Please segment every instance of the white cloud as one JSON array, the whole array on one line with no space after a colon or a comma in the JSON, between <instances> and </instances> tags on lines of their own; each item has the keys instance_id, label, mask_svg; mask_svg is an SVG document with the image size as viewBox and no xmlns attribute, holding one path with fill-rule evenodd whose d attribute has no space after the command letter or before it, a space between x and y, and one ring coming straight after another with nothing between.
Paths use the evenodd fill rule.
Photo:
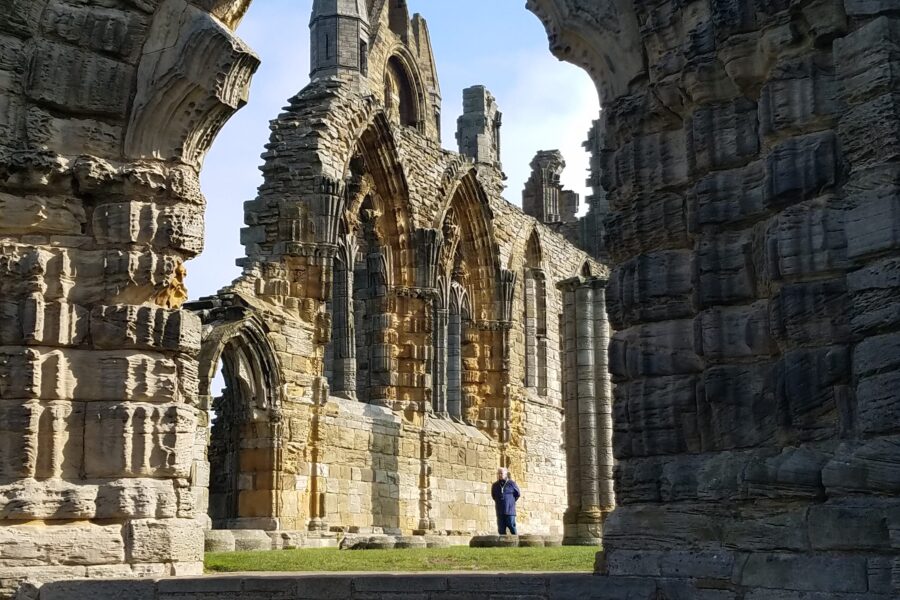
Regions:
<instances>
[{"instance_id":1,"label":"white cloud","mask_svg":"<svg viewBox=\"0 0 900 600\"><path fill-rule=\"evenodd\" d=\"M530 175L530 163L537 151L559 149L568 163L561 179L564 185L582 195L582 200L589 191L586 186L589 167L589 156L582 146L592 122L599 117L599 101L596 90L589 76L579 68L557 61L546 51L534 54L525 54L517 57L513 65L517 75L514 87L505 94L512 100L500 108L504 111L503 144L503 164L509 178L507 196L510 201L520 204L522 187Z\"/></svg>"}]
</instances>

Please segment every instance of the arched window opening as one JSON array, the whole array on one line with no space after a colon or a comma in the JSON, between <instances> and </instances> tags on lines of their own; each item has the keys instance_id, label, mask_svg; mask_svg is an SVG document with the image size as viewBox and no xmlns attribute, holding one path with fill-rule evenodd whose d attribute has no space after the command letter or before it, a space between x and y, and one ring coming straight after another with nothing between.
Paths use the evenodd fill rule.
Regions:
<instances>
[{"instance_id":1,"label":"arched window opening","mask_svg":"<svg viewBox=\"0 0 900 600\"><path fill-rule=\"evenodd\" d=\"M246 341L239 336L227 341L221 355L221 376L216 378L224 384L219 395L212 399L210 414L210 440L208 450L210 472L208 513L214 528L220 529L241 528L243 520L256 517L256 513L247 510L247 497L271 488L271 473L276 470L273 456L249 458L248 454L270 437L270 397L272 393L265 366L260 359L260 349L246 346Z\"/></svg>"},{"instance_id":2,"label":"arched window opening","mask_svg":"<svg viewBox=\"0 0 900 600\"><path fill-rule=\"evenodd\" d=\"M542 269L542 257L537 233L533 233L526 249L526 258L524 284L525 386L536 390L540 396L546 396L548 392L548 355L546 277Z\"/></svg>"},{"instance_id":3,"label":"arched window opening","mask_svg":"<svg viewBox=\"0 0 900 600\"><path fill-rule=\"evenodd\" d=\"M360 50L359 54L360 58L360 71L364 76L368 74L368 44L364 40L360 40Z\"/></svg>"},{"instance_id":4,"label":"arched window opening","mask_svg":"<svg viewBox=\"0 0 900 600\"><path fill-rule=\"evenodd\" d=\"M448 351L447 374L447 412L450 417L459 420L463 419L465 404L464 384L465 380L464 346L466 342L465 336L471 316L468 296L462 283L453 280L450 291L450 303L447 341ZM455 279L459 273L454 273Z\"/></svg>"},{"instance_id":5,"label":"arched window opening","mask_svg":"<svg viewBox=\"0 0 900 600\"><path fill-rule=\"evenodd\" d=\"M198 362L199 392L208 417L206 458L209 464L209 483L202 476L192 482L196 488L208 488L208 496L199 496L197 513L207 513L213 527L219 529L267 528L278 520L280 508L275 498L282 481L282 465L278 462L276 445L271 442L280 435L282 398L281 370L265 324L255 317L247 315L247 306L236 295L225 302L206 303L195 307L206 325Z\"/></svg>"},{"instance_id":6,"label":"arched window opening","mask_svg":"<svg viewBox=\"0 0 900 600\"><path fill-rule=\"evenodd\" d=\"M354 306L354 285L357 254L356 236L344 219L342 223L334 265L332 294L327 304L332 326L331 338L325 349L325 372L331 392L335 396L353 399L357 398L357 352L356 333L357 327Z\"/></svg>"},{"instance_id":7,"label":"arched window opening","mask_svg":"<svg viewBox=\"0 0 900 600\"><path fill-rule=\"evenodd\" d=\"M360 223L356 241L352 285L352 306L348 302L348 311L352 312L353 325L352 332L355 343L356 369L356 398L364 402L388 400L388 388L392 387L396 378L396 368L392 338L389 334L392 312L390 301L390 248L384 244L381 221L383 212L374 196L369 195L363 203L358 216Z\"/></svg>"},{"instance_id":8,"label":"arched window opening","mask_svg":"<svg viewBox=\"0 0 900 600\"><path fill-rule=\"evenodd\" d=\"M416 127L419 121L416 103L416 96L413 85L406 68L397 56L388 59L385 74L385 104L387 115L392 122L409 127Z\"/></svg>"}]
</instances>

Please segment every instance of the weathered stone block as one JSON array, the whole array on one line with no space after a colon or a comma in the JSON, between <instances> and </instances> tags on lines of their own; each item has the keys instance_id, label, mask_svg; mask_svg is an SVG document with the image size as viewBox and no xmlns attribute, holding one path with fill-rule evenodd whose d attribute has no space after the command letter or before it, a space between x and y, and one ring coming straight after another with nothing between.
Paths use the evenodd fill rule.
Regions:
<instances>
[{"instance_id":1,"label":"weathered stone block","mask_svg":"<svg viewBox=\"0 0 900 600\"><path fill-rule=\"evenodd\" d=\"M606 291L607 307L612 328L622 328L627 323L632 324L642 322L685 318L693 315L693 271L692 257L689 251L668 251L642 255L621 265L610 280Z\"/></svg>"},{"instance_id":2,"label":"weathered stone block","mask_svg":"<svg viewBox=\"0 0 900 600\"><path fill-rule=\"evenodd\" d=\"M792 138L776 146L766 157L766 197L769 205L775 205L792 203L813 197L834 186L838 180L841 167L839 163L836 136L833 132L827 131L805 136Z\"/></svg>"},{"instance_id":3,"label":"weathered stone block","mask_svg":"<svg viewBox=\"0 0 900 600\"><path fill-rule=\"evenodd\" d=\"M834 43L834 53L836 70L842 98L846 103L853 105L890 91L896 90L900 82L896 69L900 63L900 21L886 17L881 17L867 23Z\"/></svg>"},{"instance_id":4,"label":"weathered stone block","mask_svg":"<svg viewBox=\"0 0 900 600\"><path fill-rule=\"evenodd\" d=\"M827 464L822 473L823 484L827 488L829 497L858 493L879 494L897 494L900 489L900 463L898 451L900 447L900 437L893 436L874 439L863 443L845 443L838 448L834 458Z\"/></svg>"},{"instance_id":5,"label":"weathered stone block","mask_svg":"<svg viewBox=\"0 0 900 600\"><path fill-rule=\"evenodd\" d=\"M702 370L702 362L698 353L700 348L695 336L693 320L681 320L643 325L615 333L610 345L610 370L614 377L627 379L645 376L673 375L698 372Z\"/></svg>"},{"instance_id":6,"label":"weathered stone block","mask_svg":"<svg viewBox=\"0 0 900 600\"><path fill-rule=\"evenodd\" d=\"M884 330L900 324L900 311L897 311L896 302L897 295L900 290L900 259L888 258L848 274L847 278L848 290L852 299L848 312L851 327L855 333L863 333Z\"/></svg>"},{"instance_id":7,"label":"weathered stone block","mask_svg":"<svg viewBox=\"0 0 900 600\"><path fill-rule=\"evenodd\" d=\"M710 543L719 544L721 540L723 524L731 517L725 519L710 506L684 503L676 505L643 505L621 506L611 513L604 525L604 545L618 550L661 551L677 550L682 551L702 547Z\"/></svg>"},{"instance_id":8,"label":"weathered stone block","mask_svg":"<svg viewBox=\"0 0 900 600\"><path fill-rule=\"evenodd\" d=\"M767 188L764 184L766 174L764 161L754 161L747 166L725 171L715 171L702 178L689 193L688 200L690 231L697 232L705 226L726 224L730 222L757 219L767 215Z\"/></svg>"},{"instance_id":9,"label":"weathered stone block","mask_svg":"<svg viewBox=\"0 0 900 600\"><path fill-rule=\"evenodd\" d=\"M696 392L697 382L694 377L654 377L635 382L621 384L616 386L613 406L615 427L613 439L615 455L620 459L636 456L647 456L659 454L676 454L690 450L699 451L700 443L696 412Z\"/></svg>"},{"instance_id":10,"label":"weathered stone block","mask_svg":"<svg viewBox=\"0 0 900 600\"><path fill-rule=\"evenodd\" d=\"M868 575L865 557L855 556L832 557L827 555L797 555L766 553L754 553L749 556L736 576L736 582L744 586L793 590L835 592L866 592L868 588Z\"/></svg>"},{"instance_id":11,"label":"weathered stone block","mask_svg":"<svg viewBox=\"0 0 900 600\"><path fill-rule=\"evenodd\" d=\"M628 211L621 211L610 214L605 222L605 229L608 236L606 246L611 256L618 261L623 261L639 252L673 248L681 248L688 245L685 207L683 197L673 194L654 194L636 199Z\"/></svg>"},{"instance_id":12,"label":"weathered stone block","mask_svg":"<svg viewBox=\"0 0 900 600\"><path fill-rule=\"evenodd\" d=\"M772 365L764 363L757 365L715 366L706 368L703 377L702 395L698 400L698 418L703 451L708 451L752 447L767 444L774 439L777 425L775 411L775 378Z\"/></svg>"},{"instance_id":13,"label":"weathered stone block","mask_svg":"<svg viewBox=\"0 0 900 600\"><path fill-rule=\"evenodd\" d=\"M137 41L142 39L146 33L146 17L139 13L104 7L91 8L67 4L59 0L53 0L48 6L42 18L42 29L44 33L60 39L75 46L117 56L126 59L134 60L138 46Z\"/></svg>"},{"instance_id":14,"label":"weathered stone block","mask_svg":"<svg viewBox=\"0 0 900 600\"><path fill-rule=\"evenodd\" d=\"M0 527L0 565L6 567L74 565L98 565L123 562L125 556L122 525L92 525L87 523L74 525L56 525L46 526L36 525Z\"/></svg>"},{"instance_id":15,"label":"weathered stone block","mask_svg":"<svg viewBox=\"0 0 900 600\"><path fill-rule=\"evenodd\" d=\"M182 352L190 354L199 352L201 337L201 322L199 317L190 312L169 310L147 306L118 305L97 307L92 311L91 322L91 338L95 347L100 349L125 348Z\"/></svg>"},{"instance_id":16,"label":"weathered stone block","mask_svg":"<svg viewBox=\"0 0 900 600\"><path fill-rule=\"evenodd\" d=\"M766 236L767 256L769 276L774 279L801 277L813 274L840 271L848 266L846 251L847 245L845 226L846 213L836 206L812 202L789 207L770 223Z\"/></svg>"},{"instance_id":17,"label":"weathered stone block","mask_svg":"<svg viewBox=\"0 0 900 600\"><path fill-rule=\"evenodd\" d=\"M850 430L850 391L847 380L850 372L850 353L844 345L814 349L803 349L787 352L778 363L777 408L782 434L804 441L829 439L842 430Z\"/></svg>"},{"instance_id":18,"label":"weathered stone block","mask_svg":"<svg viewBox=\"0 0 900 600\"><path fill-rule=\"evenodd\" d=\"M805 448L785 448L779 454L772 456L747 457L747 462L739 476L741 486L744 494L749 497L778 499L785 498L822 498L826 494L821 479L822 470L829 459L828 455Z\"/></svg>"},{"instance_id":19,"label":"weathered stone block","mask_svg":"<svg viewBox=\"0 0 900 600\"><path fill-rule=\"evenodd\" d=\"M0 225L0 232L9 234L27 232L31 234L80 234L86 221L84 207L77 198L66 196L50 196L46 197L14 195L0 192L0 210L5 217Z\"/></svg>"},{"instance_id":20,"label":"weathered stone block","mask_svg":"<svg viewBox=\"0 0 900 600\"><path fill-rule=\"evenodd\" d=\"M695 111L688 124L687 145L687 154L689 158L691 173L703 173L710 170L730 168L744 164L757 157L760 149L758 136L757 103L741 98L732 103L701 107Z\"/></svg>"},{"instance_id":21,"label":"weathered stone block","mask_svg":"<svg viewBox=\"0 0 900 600\"><path fill-rule=\"evenodd\" d=\"M687 183L688 169L685 134L681 131L647 135L626 143L619 151L604 157L605 164L601 172L603 189L614 190L610 195L610 204L615 210L623 206L622 202L637 192L649 192L664 188L673 188Z\"/></svg>"},{"instance_id":22,"label":"weathered stone block","mask_svg":"<svg viewBox=\"0 0 900 600\"><path fill-rule=\"evenodd\" d=\"M856 551L863 550L878 551L890 548L891 542L887 523L881 510L873 507L854 505L827 505L811 507L809 515L809 532L812 549L818 551Z\"/></svg>"},{"instance_id":23,"label":"weathered stone block","mask_svg":"<svg viewBox=\"0 0 900 600\"><path fill-rule=\"evenodd\" d=\"M715 0L711 5L711 9L718 36L721 38L736 33L755 30L765 23L768 18L785 10L790 6L789 0L753 0L749 2L743 2L739 0Z\"/></svg>"},{"instance_id":24,"label":"weathered stone block","mask_svg":"<svg viewBox=\"0 0 900 600\"><path fill-rule=\"evenodd\" d=\"M732 307L717 307L704 311L698 318L697 326L702 336L702 355L710 359L721 359L772 355L776 347L770 332L770 320L767 302L761 301L748 306Z\"/></svg>"},{"instance_id":25,"label":"weathered stone block","mask_svg":"<svg viewBox=\"0 0 900 600\"><path fill-rule=\"evenodd\" d=\"M33 60L29 74L28 94L31 99L56 109L75 114L84 114L118 118L124 117L130 97L134 71L132 66L70 45L43 40L34 43Z\"/></svg>"},{"instance_id":26,"label":"weathered stone block","mask_svg":"<svg viewBox=\"0 0 900 600\"><path fill-rule=\"evenodd\" d=\"M175 362L160 355L151 354L104 352L68 349L64 350L0 349L0 398L70 399L80 401L100 401L117 398L126 398L136 401L164 402L181 400L177 379L178 371Z\"/></svg>"},{"instance_id":27,"label":"weathered stone block","mask_svg":"<svg viewBox=\"0 0 900 600\"><path fill-rule=\"evenodd\" d=\"M203 220L203 206L182 204L175 206L160 206L149 203L130 202L109 204L96 207L93 213L93 234L98 243L109 245L146 244L163 249L170 249L182 252L188 256L194 256L202 252L204 231Z\"/></svg>"},{"instance_id":28,"label":"weathered stone block","mask_svg":"<svg viewBox=\"0 0 900 600\"><path fill-rule=\"evenodd\" d=\"M756 299L756 280L757 268L754 263L754 252L752 239L744 232L723 232L717 235L707 235L701 238L696 256L696 289L700 305L704 307L720 304L728 304Z\"/></svg>"},{"instance_id":29,"label":"weathered stone block","mask_svg":"<svg viewBox=\"0 0 900 600\"><path fill-rule=\"evenodd\" d=\"M849 301L845 282L841 280L824 281L786 285L782 286L770 305L772 333L777 339L797 344L848 342L852 340L848 316Z\"/></svg>"},{"instance_id":30,"label":"weathered stone block","mask_svg":"<svg viewBox=\"0 0 900 600\"><path fill-rule=\"evenodd\" d=\"M164 557L173 562L203 562L204 534L198 522L193 520L167 519L158 521L152 520L141 520L131 521L126 527L126 554L128 562L145 562L149 563L159 560L159 557Z\"/></svg>"},{"instance_id":31,"label":"weathered stone block","mask_svg":"<svg viewBox=\"0 0 900 600\"><path fill-rule=\"evenodd\" d=\"M723 526L723 544L730 549L753 552L806 552L810 549L806 510L787 511L763 510L741 515L726 522Z\"/></svg>"},{"instance_id":32,"label":"weathered stone block","mask_svg":"<svg viewBox=\"0 0 900 600\"><path fill-rule=\"evenodd\" d=\"M48 477L76 477L80 475L83 440L81 423L84 419L84 406L77 403L63 402L42 402L31 400L0 400L0 446L5 450L0 455L0 476L12 478Z\"/></svg>"},{"instance_id":33,"label":"weathered stone block","mask_svg":"<svg viewBox=\"0 0 900 600\"><path fill-rule=\"evenodd\" d=\"M896 185L876 187L863 181L859 187L851 196L857 205L846 213L847 253L849 258L858 258L868 255L888 251L900 247L900 190Z\"/></svg>"},{"instance_id":34,"label":"weathered stone block","mask_svg":"<svg viewBox=\"0 0 900 600\"><path fill-rule=\"evenodd\" d=\"M823 122L828 122L836 115L838 108L836 100L837 88L834 78L834 69L827 58L819 53L780 63L773 71L770 78L761 91L759 106L759 115L761 133L767 136L805 128Z\"/></svg>"},{"instance_id":35,"label":"weathered stone block","mask_svg":"<svg viewBox=\"0 0 900 600\"><path fill-rule=\"evenodd\" d=\"M53 109L46 110L33 104L26 109L23 121L26 133L33 141L52 148L57 152L67 155L77 155L81 153L88 153L101 156L116 155L124 137L124 129L122 125L93 118L63 118ZM80 228L74 233L81 234L84 228Z\"/></svg>"},{"instance_id":36,"label":"weathered stone block","mask_svg":"<svg viewBox=\"0 0 900 600\"><path fill-rule=\"evenodd\" d=\"M100 477L115 478L125 476L139 477L180 478L186 479L191 475L192 451L196 422L195 409L182 405L153 405L134 402L124 403L96 403L90 404L86 410L85 431L84 470L88 477Z\"/></svg>"}]
</instances>

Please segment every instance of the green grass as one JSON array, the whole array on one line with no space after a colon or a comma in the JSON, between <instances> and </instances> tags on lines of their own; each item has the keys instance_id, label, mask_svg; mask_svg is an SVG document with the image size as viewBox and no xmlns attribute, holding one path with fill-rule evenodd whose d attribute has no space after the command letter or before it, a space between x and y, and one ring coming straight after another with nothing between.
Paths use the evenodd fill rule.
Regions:
<instances>
[{"instance_id":1,"label":"green grass","mask_svg":"<svg viewBox=\"0 0 900 600\"><path fill-rule=\"evenodd\" d=\"M593 570L597 547L509 548L483 548L451 547L443 549L362 550L308 549L259 552L210 553L206 555L205 565L208 572L241 572L254 571L277 572L418 572L441 571L528 572L589 572Z\"/></svg>"}]
</instances>

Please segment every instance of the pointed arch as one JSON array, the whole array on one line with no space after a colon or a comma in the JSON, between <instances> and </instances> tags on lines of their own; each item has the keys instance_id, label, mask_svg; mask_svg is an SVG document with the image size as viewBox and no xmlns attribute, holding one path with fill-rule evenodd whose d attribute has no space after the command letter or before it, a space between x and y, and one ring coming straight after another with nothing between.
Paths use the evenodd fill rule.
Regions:
<instances>
[{"instance_id":1,"label":"pointed arch","mask_svg":"<svg viewBox=\"0 0 900 600\"><path fill-rule=\"evenodd\" d=\"M386 259L390 266L390 284L406 286L414 285L414 253L411 248L412 226L412 209L405 170L400 160L396 143L385 115L379 111L360 137L345 169L346 177L349 181L344 217L350 228L355 233L366 218L375 219L375 232L386 251Z\"/></svg>"},{"instance_id":2,"label":"pointed arch","mask_svg":"<svg viewBox=\"0 0 900 600\"><path fill-rule=\"evenodd\" d=\"M472 319L476 321L495 321L500 319L499 304L499 289L497 283L500 279L500 265L499 252L491 224L493 217L486 194L477 178L477 171L473 168L459 175L457 179L444 187L448 190L443 209L439 211L435 226L444 230L451 214L458 231L456 253L464 263L467 269L465 284L468 292Z\"/></svg>"},{"instance_id":3,"label":"pointed arch","mask_svg":"<svg viewBox=\"0 0 900 600\"><path fill-rule=\"evenodd\" d=\"M523 284L523 314L525 346L525 387L536 390L540 396L546 396L548 392L548 348L547 319L547 286L543 263L544 259L537 226L530 235L526 244Z\"/></svg>"},{"instance_id":4,"label":"pointed arch","mask_svg":"<svg viewBox=\"0 0 900 600\"><path fill-rule=\"evenodd\" d=\"M209 486L209 515L215 528L241 528L243 520L265 518L276 520L281 511L278 493L282 467L279 463L276 449L269 441L277 438L281 420L283 397L282 373L274 347L268 336L268 326L236 297L238 307L220 307L203 314L212 326L202 341L199 359L200 393L211 399L213 419L209 431L208 458L212 475ZM221 396L213 398L211 386L221 362L225 386ZM254 498L252 514L246 511L247 502L241 501L244 494ZM261 505L258 500L263 495L268 495L268 505Z\"/></svg>"}]
</instances>

